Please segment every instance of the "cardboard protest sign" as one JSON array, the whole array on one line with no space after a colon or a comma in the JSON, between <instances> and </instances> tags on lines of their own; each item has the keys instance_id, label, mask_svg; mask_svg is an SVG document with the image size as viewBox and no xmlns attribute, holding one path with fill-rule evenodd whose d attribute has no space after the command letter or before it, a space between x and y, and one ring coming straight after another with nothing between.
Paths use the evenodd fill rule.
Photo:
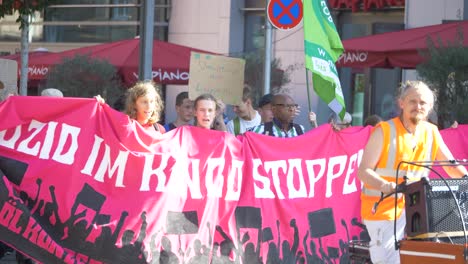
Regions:
<instances>
[{"instance_id":1,"label":"cardboard protest sign","mask_svg":"<svg viewBox=\"0 0 468 264\"><path fill-rule=\"evenodd\" d=\"M244 81L244 74L245 62L243 59L193 52L191 54L190 67L189 90L189 96L192 100L202 94L211 94L216 98L222 100L224 103L236 105L242 101L242 96Z\"/></svg>"}]
</instances>

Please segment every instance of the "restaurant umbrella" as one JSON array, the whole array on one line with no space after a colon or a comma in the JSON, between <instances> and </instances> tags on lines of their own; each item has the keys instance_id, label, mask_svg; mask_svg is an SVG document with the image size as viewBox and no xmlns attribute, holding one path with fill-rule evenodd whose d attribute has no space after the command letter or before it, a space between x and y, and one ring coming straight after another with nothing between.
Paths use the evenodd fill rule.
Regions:
<instances>
[{"instance_id":1,"label":"restaurant umbrella","mask_svg":"<svg viewBox=\"0 0 468 264\"><path fill-rule=\"evenodd\" d=\"M63 58L70 58L76 55L87 55L95 59L104 59L116 67L118 72L125 84L129 86L135 83L138 79L139 53L139 39L135 38L74 49L56 53L52 53L36 58L30 58L29 63L29 80L40 80L44 79L50 68L62 62ZM153 80L161 84L188 84L189 74L190 57L192 51L204 53L213 53L210 52L162 41L154 40L153 45L153 59L152 64Z\"/></svg>"},{"instance_id":2,"label":"restaurant umbrella","mask_svg":"<svg viewBox=\"0 0 468 264\"><path fill-rule=\"evenodd\" d=\"M336 67L373 68L371 67L382 68L395 68L414 69L419 64L426 59L419 53L428 49L428 37L432 40L436 47L439 47L439 38L445 47L449 43L453 44L458 38L459 32L468 37L468 21L459 21L450 23L421 27L392 32L372 35L363 37L348 39L342 41L345 51L340 57L336 63ZM463 38L463 46L468 46L468 38Z\"/></svg>"}]
</instances>

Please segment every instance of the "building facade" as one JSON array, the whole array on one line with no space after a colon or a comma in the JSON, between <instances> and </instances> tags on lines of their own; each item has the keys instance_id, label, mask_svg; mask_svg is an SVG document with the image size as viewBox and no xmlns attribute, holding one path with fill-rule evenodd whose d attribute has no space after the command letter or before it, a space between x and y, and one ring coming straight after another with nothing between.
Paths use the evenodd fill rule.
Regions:
<instances>
[{"instance_id":1,"label":"building facade","mask_svg":"<svg viewBox=\"0 0 468 264\"><path fill-rule=\"evenodd\" d=\"M155 15L154 38L230 56L238 57L249 52L253 53L262 51L265 45L265 8L268 0L155 0ZM139 35L140 12L138 7L141 0L92 0L83 1L64 0L62 4L53 6L34 17L30 33L31 50L42 46L51 51L59 51L99 43L131 38ZM459 20L467 18L464 7L468 0L390 0L386 1L366 0L327 0L340 36L344 39L428 25L439 24L446 20ZM364 118L371 114L378 114L386 118L395 113L394 98L395 89L402 80L417 78L415 72L398 69L362 69L340 68L339 72L347 109L354 116L354 125L361 125ZM274 29L272 35L272 57L280 59L282 68L288 68L290 82L283 87L301 107L301 112L296 121L310 128L307 118L310 105L312 111L317 113L319 124L326 123L331 112L326 105L319 100L310 86L308 92L304 63L304 51L302 23L295 28L287 31ZM18 51L20 47L18 26L14 15L0 20L0 53L10 53ZM166 111L165 120L170 121L175 119L174 102L178 92L187 90L186 86L168 85L165 89Z\"/></svg>"}]
</instances>

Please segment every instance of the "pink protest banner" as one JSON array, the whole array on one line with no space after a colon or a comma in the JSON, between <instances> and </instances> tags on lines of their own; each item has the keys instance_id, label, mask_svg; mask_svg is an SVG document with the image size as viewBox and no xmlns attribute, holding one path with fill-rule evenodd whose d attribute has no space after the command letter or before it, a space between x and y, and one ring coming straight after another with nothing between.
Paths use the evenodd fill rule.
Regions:
<instances>
[{"instance_id":1,"label":"pink protest banner","mask_svg":"<svg viewBox=\"0 0 468 264\"><path fill-rule=\"evenodd\" d=\"M296 138L281 139L250 133L237 138L227 133L190 127L184 127L162 135L148 133L125 115L98 103L94 99L27 97L11 97L0 104L0 217L0 236L1 240L43 263L271 263L321 260L327 262L349 259L348 240L366 237L359 220L359 192L361 184L355 176L370 129L356 126L336 134L327 124Z\"/></svg>"},{"instance_id":2,"label":"pink protest banner","mask_svg":"<svg viewBox=\"0 0 468 264\"><path fill-rule=\"evenodd\" d=\"M440 131L442 137L447 146L450 150L453 155L454 159L453 161L458 161L462 164L467 164L468 154L468 125L458 125L458 128L451 128L445 129ZM443 164L439 164L433 167L433 171L430 172L429 179L451 178L449 176L441 166L439 166ZM444 164L455 165L455 163L449 164L451 163L444 162Z\"/></svg>"}]
</instances>

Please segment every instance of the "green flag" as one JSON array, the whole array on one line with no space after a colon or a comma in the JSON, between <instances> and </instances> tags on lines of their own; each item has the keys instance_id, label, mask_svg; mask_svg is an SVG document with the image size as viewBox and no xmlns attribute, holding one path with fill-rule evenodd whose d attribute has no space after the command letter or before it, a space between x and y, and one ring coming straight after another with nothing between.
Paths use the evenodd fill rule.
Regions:
<instances>
[{"instance_id":1,"label":"green flag","mask_svg":"<svg viewBox=\"0 0 468 264\"><path fill-rule=\"evenodd\" d=\"M345 104L340 82L335 64L336 61L344 49L326 2L326 0L303 0L303 8L304 40L306 68L313 72L312 79L314 89L318 96L328 104L328 106L342 118L343 118L346 111Z\"/></svg>"}]
</instances>

